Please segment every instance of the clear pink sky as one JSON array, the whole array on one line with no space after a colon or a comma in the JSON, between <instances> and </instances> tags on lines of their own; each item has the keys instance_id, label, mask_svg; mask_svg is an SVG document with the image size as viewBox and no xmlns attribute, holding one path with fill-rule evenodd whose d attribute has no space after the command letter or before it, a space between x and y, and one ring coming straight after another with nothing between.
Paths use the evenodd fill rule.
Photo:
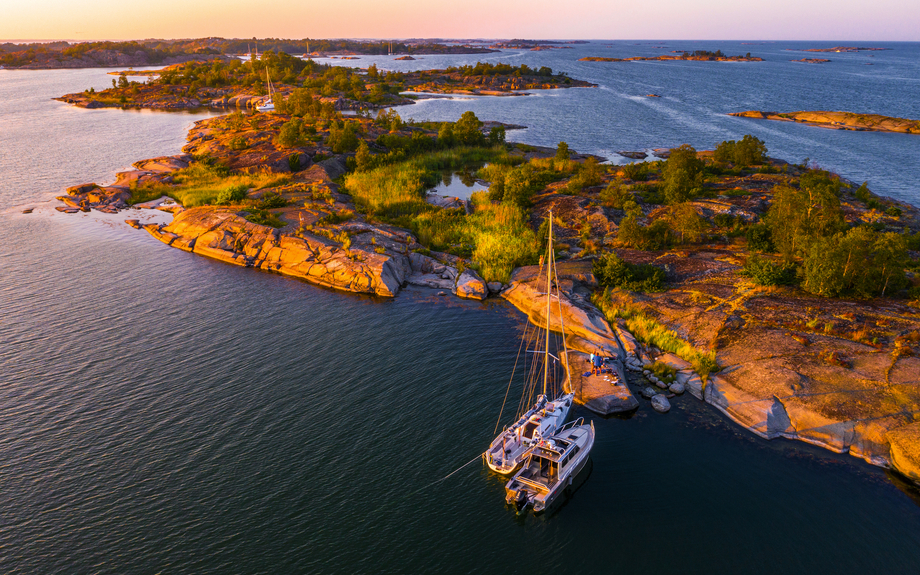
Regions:
<instances>
[{"instance_id":1,"label":"clear pink sky","mask_svg":"<svg viewBox=\"0 0 920 575\"><path fill-rule=\"evenodd\" d=\"M399 0L392 2L377 0L161 0L156 2L128 0L3 0L0 12L0 39L118 39L220 37L337 38L398 38L421 37L467 38L711 39L920 41L920 0L773 0L769 2L746 0L659 0L653 3L628 0Z\"/></svg>"}]
</instances>

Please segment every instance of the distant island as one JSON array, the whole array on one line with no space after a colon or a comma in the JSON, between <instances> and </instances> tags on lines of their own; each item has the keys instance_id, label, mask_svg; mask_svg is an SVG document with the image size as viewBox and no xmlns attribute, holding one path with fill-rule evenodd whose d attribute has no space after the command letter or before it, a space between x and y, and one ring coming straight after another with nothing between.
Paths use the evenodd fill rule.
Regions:
<instances>
[{"instance_id":1,"label":"distant island","mask_svg":"<svg viewBox=\"0 0 920 575\"><path fill-rule=\"evenodd\" d=\"M831 59L815 58L804 58L796 60L790 60L794 62L812 63L814 64L831 62Z\"/></svg>"},{"instance_id":2,"label":"distant island","mask_svg":"<svg viewBox=\"0 0 920 575\"><path fill-rule=\"evenodd\" d=\"M758 119L797 122L820 127L845 130L895 132L899 133L920 134L920 121L874 114L866 114L838 111L801 111L785 113L758 111L746 111L728 114L733 116Z\"/></svg>"},{"instance_id":3,"label":"distant island","mask_svg":"<svg viewBox=\"0 0 920 575\"><path fill-rule=\"evenodd\" d=\"M732 61L755 62L763 61L762 58L751 56L750 52L745 55L731 56L724 55L720 49L714 52L703 50L699 50L691 52L682 51L680 52L675 51L675 55L663 55L652 57L636 57L622 58L600 57L586 57L579 59L579 61L602 62L648 61L672 61L676 60L693 61Z\"/></svg>"},{"instance_id":4,"label":"distant island","mask_svg":"<svg viewBox=\"0 0 920 575\"><path fill-rule=\"evenodd\" d=\"M496 42L489 45L489 48L498 49L522 49L534 51L557 49L571 49L572 45L585 44L590 43L582 40L568 41L527 40L518 39Z\"/></svg>"},{"instance_id":5,"label":"distant island","mask_svg":"<svg viewBox=\"0 0 920 575\"><path fill-rule=\"evenodd\" d=\"M400 42L312 39L293 40L201 38L186 40L151 40L120 42L107 41L74 43L65 42L12 44L0 44L0 65L10 68L31 69L42 69L168 65L183 62L223 59L260 50L298 54L313 54L317 57L325 56L437 54L480 54L496 52L496 50L479 46L434 43L426 41Z\"/></svg>"},{"instance_id":6,"label":"distant island","mask_svg":"<svg viewBox=\"0 0 920 575\"><path fill-rule=\"evenodd\" d=\"M837 46L838 47L826 48L791 49L785 49L791 51L820 52L835 52L840 53L866 51L876 51L891 50L891 48L867 47L859 47Z\"/></svg>"}]
</instances>

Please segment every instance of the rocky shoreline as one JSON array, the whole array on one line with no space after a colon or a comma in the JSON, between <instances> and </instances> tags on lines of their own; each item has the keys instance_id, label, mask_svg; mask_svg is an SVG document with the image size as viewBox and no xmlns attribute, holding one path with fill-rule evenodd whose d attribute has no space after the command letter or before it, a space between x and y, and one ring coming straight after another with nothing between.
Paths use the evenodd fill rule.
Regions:
<instances>
[{"instance_id":1,"label":"rocky shoreline","mask_svg":"<svg viewBox=\"0 0 920 575\"><path fill-rule=\"evenodd\" d=\"M752 110L732 113L728 115L739 117L801 123L813 126L842 130L890 132L912 134L920 134L920 121L874 114L863 114L839 111L802 111L783 113L777 112Z\"/></svg>"}]
</instances>

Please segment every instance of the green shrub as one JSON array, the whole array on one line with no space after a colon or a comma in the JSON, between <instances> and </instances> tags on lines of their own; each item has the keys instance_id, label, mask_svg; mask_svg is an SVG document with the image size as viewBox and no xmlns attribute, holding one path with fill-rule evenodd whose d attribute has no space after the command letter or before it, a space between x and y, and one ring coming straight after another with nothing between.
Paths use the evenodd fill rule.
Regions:
<instances>
[{"instance_id":1,"label":"green shrub","mask_svg":"<svg viewBox=\"0 0 920 575\"><path fill-rule=\"evenodd\" d=\"M773 253L775 250L772 239L770 226L764 223L757 223L747 228L746 237L748 244L748 249L759 252L768 253Z\"/></svg>"},{"instance_id":2,"label":"green shrub","mask_svg":"<svg viewBox=\"0 0 920 575\"><path fill-rule=\"evenodd\" d=\"M326 143L330 147L333 152L337 154L355 151L359 145L359 140L356 135L354 125L349 122L345 122L342 126L333 122Z\"/></svg>"},{"instance_id":3,"label":"green shrub","mask_svg":"<svg viewBox=\"0 0 920 575\"><path fill-rule=\"evenodd\" d=\"M300 146L305 143L303 128L304 124L302 119L296 117L286 122L282 125L276 138L276 143L282 147L289 148Z\"/></svg>"},{"instance_id":4,"label":"green shrub","mask_svg":"<svg viewBox=\"0 0 920 575\"><path fill-rule=\"evenodd\" d=\"M604 206L616 209L623 209L627 200L633 200L633 195L629 192L629 187L620 180L613 180L607 186L599 195L600 199Z\"/></svg>"},{"instance_id":5,"label":"green shrub","mask_svg":"<svg viewBox=\"0 0 920 575\"><path fill-rule=\"evenodd\" d=\"M288 201L284 199L281 195L273 191L266 191L259 199L256 205L257 209L263 210L275 208L284 207L288 205Z\"/></svg>"},{"instance_id":6,"label":"green shrub","mask_svg":"<svg viewBox=\"0 0 920 575\"><path fill-rule=\"evenodd\" d=\"M854 193L855 197L864 203L868 203L872 197L869 191L867 186L867 182L863 182Z\"/></svg>"},{"instance_id":7,"label":"green shrub","mask_svg":"<svg viewBox=\"0 0 920 575\"><path fill-rule=\"evenodd\" d=\"M630 214L621 220L617 235L617 239L625 246L646 250L658 250L666 248L673 243L673 236L670 229L664 220L656 220L645 226L640 225L635 214Z\"/></svg>"},{"instance_id":8,"label":"green shrub","mask_svg":"<svg viewBox=\"0 0 920 575\"><path fill-rule=\"evenodd\" d=\"M299 152L295 152L288 157L288 167L291 172L296 172L300 170L301 156L302 156Z\"/></svg>"},{"instance_id":9,"label":"green shrub","mask_svg":"<svg viewBox=\"0 0 920 575\"><path fill-rule=\"evenodd\" d=\"M633 291L654 292L662 291L662 285L665 279L664 271L657 267L649 264L632 264L621 259L614 252L610 252L595 260L593 264L593 272L600 286L604 287L623 288Z\"/></svg>"},{"instance_id":10,"label":"green shrub","mask_svg":"<svg viewBox=\"0 0 920 575\"><path fill-rule=\"evenodd\" d=\"M787 267L771 261L753 256L746 263L741 273L759 285L764 286L789 285L793 283L795 278L795 269L792 267Z\"/></svg>"},{"instance_id":11,"label":"green shrub","mask_svg":"<svg viewBox=\"0 0 920 575\"><path fill-rule=\"evenodd\" d=\"M645 162L637 162L635 163L627 164L622 167L625 177L634 181L643 181L647 179L650 169L649 163Z\"/></svg>"},{"instance_id":12,"label":"green shrub","mask_svg":"<svg viewBox=\"0 0 920 575\"><path fill-rule=\"evenodd\" d=\"M237 185L232 185L220 191L217 196L215 203L222 205L237 203L241 202L247 198L248 186L245 184L235 184Z\"/></svg>"},{"instance_id":13,"label":"green shrub","mask_svg":"<svg viewBox=\"0 0 920 575\"><path fill-rule=\"evenodd\" d=\"M235 136L228 141L228 147L232 150L236 151L240 151L248 148L249 146L248 141L242 136Z\"/></svg>"},{"instance_id":14,"label":"green shrub","mask_svg":"<svg viewBox=\"0 0 920 575\"><path fill-rule=\"evenodd\" d=\"M891 206L885 210L885 213L890 216L895 217L899 217L902 215L902 211L899 207L895 206Z\"/></svg>"},{"instance_id":15,"label":"green shrub","mask_svg":"<svg viewBox=\"0 0 920 575\"><path fill-rule=\"evenodd\" d=\"M278 228L282 228L288 224L279 219L278 216L271 212L266 210L257 209L245 215L245 219L253 223Z\"/></svg>"}]
</instances>

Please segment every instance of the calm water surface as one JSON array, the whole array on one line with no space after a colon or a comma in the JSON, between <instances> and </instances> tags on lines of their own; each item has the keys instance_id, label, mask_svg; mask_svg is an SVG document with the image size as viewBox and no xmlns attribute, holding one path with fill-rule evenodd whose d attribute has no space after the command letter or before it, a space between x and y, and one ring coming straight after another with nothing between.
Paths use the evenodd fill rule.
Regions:
<instances>
[{"instance_id":1,"label":"calm water surface","mask_svg":"<svg viewBox=\"0 0 920 575\"><path fill-rule=\"evenodd\" d=\"M475 463L443 482L431 485L478 454L488 444L518 347L522 316L501 302L467 302L410 289L391 301L327 291L279 276L237 268L175 250L122 223L128 215L61 215L50 200L66 186L87 181L107 182L136 159L179 152L190 123L203 115L71 109L49 97L111 82L105 71L0 72L0 356L0 573L514 573L554 571L596 573L812 572L821 573L913 572L920 563L920 507L880 469L795 442L758 440L690 397L678 398L671 413L660 417L645 405L630 419L594 420L599 433L590 478L566 505L550 515L517 517L502 504L502 481ZM591 120L575 123L565 93L540 97L428 102L403 110L455 118L466 108L485 118L525 123L515 116L539 111L557 130L534 126L514 137L537 145L566 140L577 150L628 149L739 137L753 129L721 134L722 116L673 123L652 110L640 126L616 114L604 130L609 137L589 145ZM818 155L812 150L851 149L843 138L859 136L869 158L849 178L892 183L888 193L910 198L913 177L889 173L884 164L915 142L875 135L750 123L777 132L791 159ZM716 88L731 109L762 107L766 94L743 83ZM539 62L542 55L571 62L547 64L593 81L568 51L519 54L519 60ZM895 115L917 117L909 79L887 98ZM654 91L638 67L604 77L609 85L637 83L628 94ZM708 71L672 70L702 84ZM646 101L616 97L616 106L650 107ZM832 74L830 69L787 64L806 74ZM896 73L900 50L875 54L893 61ZM579 90L576 103L602 92ZM584 52L605 54L602 42ZM453 57L452 64L477 58Z\"/></svg>"}]
</instances>

